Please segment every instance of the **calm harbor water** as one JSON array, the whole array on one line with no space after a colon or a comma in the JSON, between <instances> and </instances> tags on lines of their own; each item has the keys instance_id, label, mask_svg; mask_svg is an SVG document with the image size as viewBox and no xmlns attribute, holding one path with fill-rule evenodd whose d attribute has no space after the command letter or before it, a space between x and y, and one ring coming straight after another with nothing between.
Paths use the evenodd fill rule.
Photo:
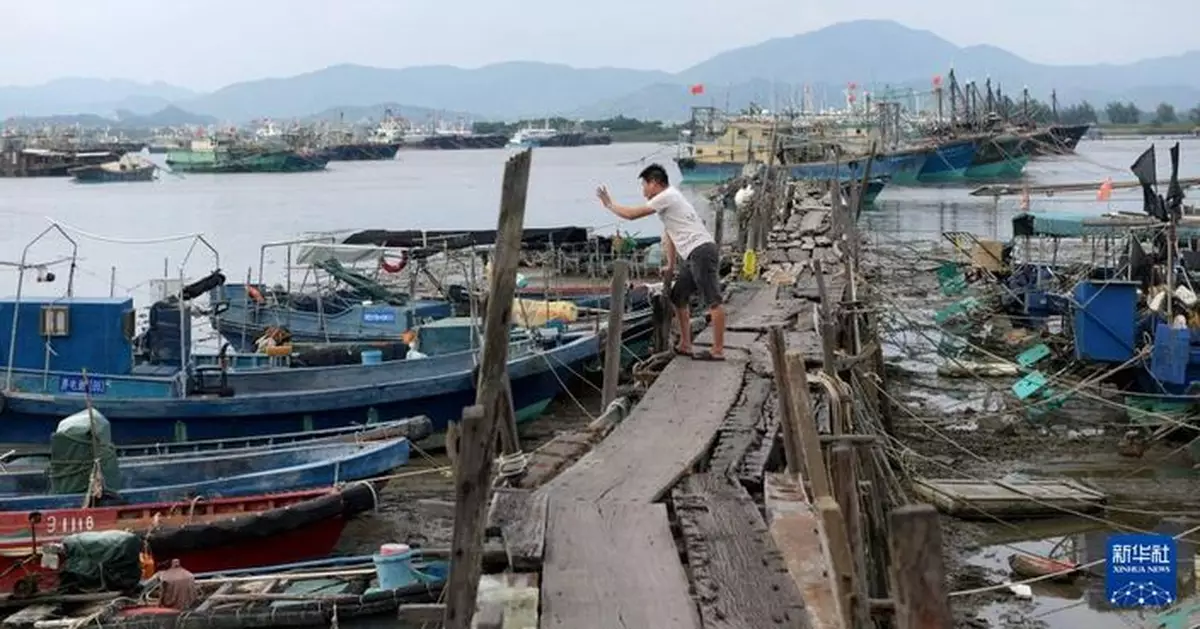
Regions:
<instances>
[{"instance_id":1,"label":"calm harbor water","mask_svg":"<svg viewBox=\"0 0 1200 629\"><path fill-rule=\"evenodd\" d=\"M79 185L60 179L0 179L0 261L18 261L26 244L55 220L78 242L80 261L76 286L78 294L107 294L115 266L117 293L133 294L141 304L147 299L146 280L163 276L164 258L174 278L192 242L159 240L199 233L219 252L220 266L231 279L241 279L252 266L256 272L262 243L289 239L301 233L376 228L401 229L494 229L504 162L511 150L402 152L395 161L334 163L323 173L177 176L165 173L154 183ZM610 231L619 223L593 199L598 184L608 184L618 199L633 203L640 194L635 175L653 160L672 166L673 146L649 144L619 144L610 146L536 149L526 216L527 227L582 225ZM941 231L961 230L1004 238L1018 198L970 198L967 187L887 188L865 219L865 228L887 238L936 240ZM1118 140L1081 143L1078 156L1037 160L1026 169L1029 183L1046 183L1129 178L1128 166L1149 142ZM1106 206L1089 193L1033 200L1034 208L1100 213ZM70 244L54 233L30 249L28 262L52 261L70 253ZM213 268L213 255L197 249L184 269L185 277L198 278ZM1200 175L1200 143L1184 141L1185 175ZM26 287L30 294L61 295L66 266L53 267L60 279L52 286ZM1115 193L1112 207L1139 208L1136 190ZM661 227L651 219L620 226L634 233L657 234ZM282 272L282 252L267 257L266 278L277 279ZM15 287L15 270L0 267L0 291L11 292ZM700 188L686 190L707 211Z\"/></svg>"}]
</instances>

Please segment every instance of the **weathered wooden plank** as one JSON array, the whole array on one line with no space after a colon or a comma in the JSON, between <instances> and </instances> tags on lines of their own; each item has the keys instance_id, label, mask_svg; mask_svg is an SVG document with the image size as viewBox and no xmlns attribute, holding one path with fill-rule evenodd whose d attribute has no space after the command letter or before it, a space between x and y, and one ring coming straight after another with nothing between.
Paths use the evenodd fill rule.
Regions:
<instances>
[{"instance_id":1,"label":"weathered wooden plank","mask_svg":"<svg viewBox=\"0 0 1200 629\"><path fill-rule=\"evenodd\" d=\"M793 288L793 293L795 297L812 301L817 301L820 297L815 274L808 273L799 278L796 284ZM830 294L835 296L840 295L845 285L844 274L826 273L824 277L825 283Z\"/></svg>"},{"instance_id":2,"label":"weathered wooden plank","mask_svg":"<svg viewBox=\"0 0 1200 629\"><path fill-rule=\"evenodd\" d=\"M743 457L737 471L739 480L747 487L761 487L767 467L774 461L778 461L783 456L778 409L778 397L772 393L764 405L763 410L755 427L755 435L752 447Z\"/></svg>"},{"instance_id":3,"label":"weathered wooden plank","mask_svg":"<svg viewBox=\"0 0 1200 629\"><path fill-rule=\"evenodd\" d=\"M768 380L754 376L747 376L738 402L731 411L718 431L717 442L709 459L709 470L714 473L733 475L739 468L741 462L758 437L757 428L767 400L771 393L771 384Z\"/></svg>"},{"instance_id":4,"label":"weathered wooden plank","mask_svg":"<svg viewBox=\"0 0 1200 629\"><path fill-rule=\"evenodd\" d=\"M590 431L580 430L578 431L568 431L561 433L529 455L528 464L524 473L515 483L516 487L527 489L536 489L558 474L562 469L582 456L590 449L598 437Z\"/></svg>"},{"instance_id":5,"label":"weathered wooden plank","mask_svg":"<svg viewBox=\"0 0 1200 629\"><path fill-rule=\"evenodd\" d=\"M788 572L753 501L743 488L722 475L697 474L688 477L672 492L675 512L680 524L703 623L706 629L788 627L807 629L809 625L800 593L788 577Z\"/></svg>"},{"instance_id":6,"label":"weathered wooden plank","mask_svg":"<svg viewBox=\"0 0 1200 629\"><path fill-rule=\"evenodd\" d=\"M789 573L804 599L812 629L843 629L841 606L835 584L832 578L832 564L827 546L822 539L820 520L805 496L804 489L795 479L784 474L767 474L764 483L764 500L768 516L770 533L783 557Z\"/></svg>"},{"instance_id":7,"label":"weathered wooden plank","mask_svg":"<svg viewBox=\"0 0 1200 629\"><path fill-rule=\"evenodd\" d=\"M761 335L757 332L737 331L727 331L725 335L725 348L732 349L751 350L758 342ZM697 336L693 339L693 344L697 346L711 346L713 342L713 335L711 327L704 330Z\"/></svg>"},{"instance_id":8,"label":"weathered wooden plank","mask_svg":"<svg viewBox=\"0 0 1200 629\"><path fill-rule=\"evenodd\" d=\"M580 500L650 502L657 500L706 452L734 402L741 387L746 364L745 359L731 354L722 362L672 360L630 415L590 452L539 490Z\"/></svg>"},{"instance_id":9,"label":"weathered wooden plank","mask_svg":"<svg viewBox=\"0 0 1200 629\"><path fill-rule=\"evenodd\" d=\"M802 304L801 300L789 299L781 303L777 299L778 287L773 285L755 285L748 289L748 301L738 307L735 314L729 318L727 329L731 331L743 331L764 332L774 325L786 325L800 311Z\"/></svg>"},{"instance_id":10,"label":"weathered wooden plank","mask_svg":"<svg viewBox=\"0 0 1200 629\"><path fill-rule=\"evenodd\" d=\"M913 481L913 491L920 498L931 503L943 512L963 518L1020 517L1058 516L1063 508L1086 512L1102 510L1106 499L1105 494L1075 481L1062 479L1042 479L1010 482L996 481L979 481L959 479L930 479L921 478Z\"/></svg>"},{"instance_id":11,"label":"weathered wooden plank","mask_svg":"<svg viewBox=\"0 0 1200 629\"><path fill-rule=\"evenodd\" d=\"M536 569L542 565L548 503L546 495L523 489L497 488L494 493L488 515L489 527L498 527L510 566L517 570Z\"/></svg>"},{"instance_id":12,"label":"weathered wooden plank","mask_svg":"<svg viewBox=\"0 0 1200 629\"><path fill-rule=\"evenodd\" d=\"M688 591L688 581L671 534L665 505L607 502L601 504L551 497L546 553L542 577L540 628L545 629L610 629L614 628L699 629L701 624Z\"/></svg>"}]
</instances>

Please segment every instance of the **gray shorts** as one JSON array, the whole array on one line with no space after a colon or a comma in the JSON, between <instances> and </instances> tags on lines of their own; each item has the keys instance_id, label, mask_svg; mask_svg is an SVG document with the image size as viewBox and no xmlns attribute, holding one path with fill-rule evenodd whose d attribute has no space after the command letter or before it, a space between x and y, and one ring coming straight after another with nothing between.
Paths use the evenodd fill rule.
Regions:
<instances>
[{"instance_id":1,"label":"gray shorts","mask_svg":"<svg viewBox=\"0 0 1200 629\"><path fill-rule=\"evenodd\" d=\"M696 247L690 254L681 267L670 292L670 299L676 307L686 307L692 294L699 294L701 305L710 308L721 304L722 300L719 277L719 250L715 243L709 242Z\"/></svg>"}]
</instances>

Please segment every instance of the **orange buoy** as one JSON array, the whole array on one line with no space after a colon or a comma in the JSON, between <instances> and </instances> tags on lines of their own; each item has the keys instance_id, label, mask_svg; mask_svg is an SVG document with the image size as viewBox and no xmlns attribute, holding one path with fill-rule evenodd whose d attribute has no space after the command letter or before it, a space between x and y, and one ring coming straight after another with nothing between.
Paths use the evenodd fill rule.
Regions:
<instances>
[{"instance_id":1,"label":"orange buoy","mask_svg":"<svg viewBox=\"0 0 1200 629\"><path fill-rule=\"evenodd\" d=\"M246 291L247 295L256 303L261 304L265 303L265 299L260 291L254 286L247 286Z\"/></svg>"}]
</instances>

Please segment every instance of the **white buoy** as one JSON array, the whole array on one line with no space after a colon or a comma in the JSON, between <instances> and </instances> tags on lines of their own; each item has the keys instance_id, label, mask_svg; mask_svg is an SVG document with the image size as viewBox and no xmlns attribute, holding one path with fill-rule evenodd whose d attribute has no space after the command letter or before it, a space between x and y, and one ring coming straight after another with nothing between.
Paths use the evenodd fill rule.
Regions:
<instances>
[{"instance_id":1,"label":"white buoy","mask_svg":"<svg viewBox=\"0 0 1200 629\"><path fill-rule=\"evenodd\" d=\"M748 204L754 193L753 187L747 185L736 192L734 198L735 207L739 209L743 208Z\"/></svg>"}]
</instances>

